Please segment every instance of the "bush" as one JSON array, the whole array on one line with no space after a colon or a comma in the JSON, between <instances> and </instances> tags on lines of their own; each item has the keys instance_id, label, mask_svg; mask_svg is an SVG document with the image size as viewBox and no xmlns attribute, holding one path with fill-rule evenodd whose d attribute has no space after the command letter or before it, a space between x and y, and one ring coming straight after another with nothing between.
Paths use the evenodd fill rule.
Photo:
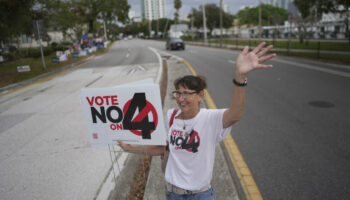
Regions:
<instances>
[{"instance_id":1,"label":"bush","mask_svg":"<svg viewBox=\"0 0 350 200\"><path fill-rule=\"evenodd\" d=\"M17 51L17 47L11 45L10 47L9 45L9 52L16 52Z\"/></svg>"},{"instance_id":2,"label":"bush","mask_svg":"<svg viewBox=\"0 0 350 200\"><path fill-rule=\"evenodd\" d=\"M69 47L69 46L58 45L54 50L55 51L64 51L70 48Z\"/></svg>"},{"instance_id":3,"label":"bush","mask_svg":"<svg viewBox=\"0 0 350 200\"><path fill-rule=\"evenodd\" d=\"M11 61L15 60L19 58L19 55L15 52L9 52L11 53L4 54L3 57L5 61Z\"/></svg>"},{"instance_id":4,"label":"bush","mask_svg":"<svg viewBox=\"0 0 350 200\"><path fill-rule=\"evenodd\" d=\"M44 56L48 56L49 55L53 52L53 48L49 46L48 47L44 47L43 50Z\"/></svg>"},{"instance_id":5,"label":"bush","mask_svg":"<svg viewBox=\"0 0 350 200\"><path fill-rule=\"evenodd\" d=\"M65 42L60 43L64 46L71 46L73 44L70 42L65 41Z\"/></svg>"},{"instance_id":6,"label":"bush","mask_svg":"<svg viewBox=\"0 0 350 200\"><path fill-rule=\"evenodd\" d=\"M41 53L40 48L29 48L28 51L28 57L30 57L37 58L41 56Z\"/></svg>"},{"instance_id":7,"label":"bush","mask_svg":"<svg viewBox=\"0 0 350 200\"><path fill-rule=\"evenodd\" d=\"M55 42L51 43L52 50L53 49L55 49L58 45L58 43Z\"/></svg>"},{"instance_id":8,"label":"bush","mask_svg":"<svg viewBox=\"0 0 350 200\"><path fill-rule=\"evenodd\" d=\"M184 41L188 40L192 40L192 36L190 35L184 35L180 37L182 38L181 39L185 40Z\"/></svg>"},{"instance_id":9,"label":"bush","mask_svg":"<svg viewBox=\"0 0 350 200\"><path fill-rule=\"evenodd\" d=\"M21 53L22 56L27 57L31 57L36 58L41 57L41 52L40 47L36 48L31 48L27 49L27 56L24 56L26 55ZM50 55L53 51L52 47L48 46L49 47L43 47L43 52L44 56L46 56Z\"/></svg>"}]
</instances>

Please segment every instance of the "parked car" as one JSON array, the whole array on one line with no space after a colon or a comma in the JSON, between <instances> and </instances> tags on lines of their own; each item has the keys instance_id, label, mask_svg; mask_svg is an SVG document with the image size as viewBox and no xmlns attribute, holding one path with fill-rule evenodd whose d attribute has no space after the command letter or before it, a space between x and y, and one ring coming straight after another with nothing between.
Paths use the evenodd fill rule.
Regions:
<instances>
[{"instance_id":1,"label":"parked car","mask_svg":"<svg viewBox=\"0 0 350 200\"><path fill-rule=\"evenodd\" d=\"M180 49L185 50L185 44L182 39L178 38L169 38L167 42L166 43L166 49L169 50L176 50Z\"/></svg>"}]
</instances>

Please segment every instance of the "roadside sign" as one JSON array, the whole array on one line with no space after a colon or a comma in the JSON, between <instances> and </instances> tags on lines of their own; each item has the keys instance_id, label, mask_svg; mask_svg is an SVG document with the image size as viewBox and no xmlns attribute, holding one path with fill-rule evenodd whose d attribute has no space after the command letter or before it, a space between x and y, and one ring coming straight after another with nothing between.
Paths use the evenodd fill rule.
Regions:
<instances>
[{"instance_id":1,"label":"roadside sign","mask_svg":"<svg viewBox=\"0 0 350 200\"><path fill-rule=\"evenodd\" d=\"M17 71L20 72L29 72L30 70L30 66L29 65L26 65L22 66L17 66Z\"/></svg>"},{"instance_id":2,"label":"roadside sign","mask_svg":"<svg viewBox=\"0 0 350 200\"><path fill-rule=\"evenodd\" d=\"M86 88L82 89L80 99L87 124L90 141L92 145L99 145L116 144L117 140L121 140L128 144L149 145L166 145L166 136L163 118L159 86L153 83L152 79L131 83L110 88Z\"/></svg>"}]
</instances>

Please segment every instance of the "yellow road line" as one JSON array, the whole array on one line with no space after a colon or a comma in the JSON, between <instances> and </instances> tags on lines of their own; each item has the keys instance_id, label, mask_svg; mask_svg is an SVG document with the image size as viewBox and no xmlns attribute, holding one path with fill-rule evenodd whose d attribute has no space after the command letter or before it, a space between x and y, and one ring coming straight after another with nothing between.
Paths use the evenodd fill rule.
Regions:
<instances>
[{"instance_id":1,"label":"yellow road line","mask_svg":"<svg viewBox=\"0 0 350 200\"><path fill-rule=\"evenodd\" d=\"M239 179L245 194L247 200L261 200L263 199L259 190L247 165L244 160L242 155L239 150L239 149L230 133L224 140L224 144L226 148L237 175ZM209 108L213 109L217 109L216 105L215 104L208 91L206 89L205 91L205 99L207 103ZM185 60L184 61L185 65L189 68L193 75L197 75L196 71L195 71L189 63Z\"/></svg>"}]
</instances>

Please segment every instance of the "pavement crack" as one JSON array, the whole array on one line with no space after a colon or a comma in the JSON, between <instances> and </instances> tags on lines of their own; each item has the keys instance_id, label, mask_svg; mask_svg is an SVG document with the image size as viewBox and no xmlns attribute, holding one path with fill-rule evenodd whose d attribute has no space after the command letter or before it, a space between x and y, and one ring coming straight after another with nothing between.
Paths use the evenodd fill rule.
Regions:
<instances>
[{"instance_id":1,"label":"pavement crack","mask_svg":"<svg viewBox=\"0 0 350 200\"><path fill-rule=\"evenodd\" d=\"M104 76L102 75L100 76L89 83L84 87L89 87L91 85L96 82Z\"/></svg>"}]
</instances>

